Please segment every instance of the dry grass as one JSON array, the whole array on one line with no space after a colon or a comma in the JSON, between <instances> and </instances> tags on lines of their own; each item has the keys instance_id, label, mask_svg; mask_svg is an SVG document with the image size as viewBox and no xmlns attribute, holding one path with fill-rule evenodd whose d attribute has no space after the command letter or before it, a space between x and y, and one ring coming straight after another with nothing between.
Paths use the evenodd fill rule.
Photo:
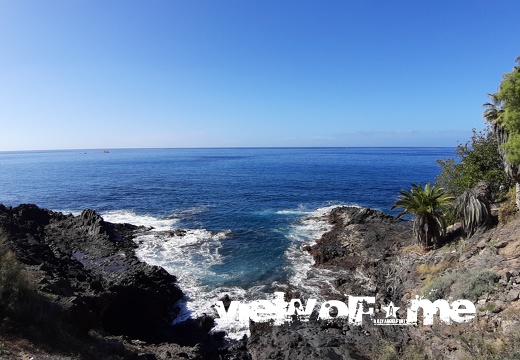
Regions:
<instances>
[{"instance_id":1,"label":"dry grass","mask_svg":"<svg viewBox=\"0 0 520 360\"><path fill-rule=\"evenodd\" d=\"M417 244L411 244L413 245L409 245L402 248L401 251L403 254L404 255L411 253L423 255L427 253L428 252L424 250L423 247Z\"/></svg>"},{"instance_id":2,"label":"dry grass","mask_svg":"<svg viewBox=\"0 0 520 360\"><path fill-rule=\"evenodd\" d=\"M420 264L417 268L419 275L424 276L434 276L439 274L443 272L448 268L450 267L450 263L446 260L442 260L436 264Z\"/></svg>"},{"instance_id":3,"label":"dry grass","mask_svg":"<svg viewBox=\"0 0 520 360\"><path fill-rule=\"evenodd\" d=\"M414 344L410 344L400 351L392 344L389 342L383 342L379 347L375 349L374 354L374 359L381 360L427 360L431 358L425 353L425 348Z\"/></svg>"},{"instance_id":4,"label":"dry grass","mask_svg":"<svg viewBox=\"0 0 520 360\"><path fill-rule=\"evenodd\" d=\"M506 196L506 200L502 203L498 211L498 219L500 224L505 224L515 218L517 215L518 210L516 206L516 187L512 187Z\"/></svg>"},{"instance_id":5,"label":"dry grass","mask_svg":"<svg viewBox=\"0 0 520 360\"><path fill-rule=\"evenodd\" d=\"M7 318L14 320L20 320L20 318L25 316L28 309L24 306L31 304L33 301L32 297L35 293L31 287L23 268L12 251L10 251L7 245L7 238L5 234L0 233L0 299L3 299L0 303L0 324L3 324Z\"/></svg>"}]
</instances>

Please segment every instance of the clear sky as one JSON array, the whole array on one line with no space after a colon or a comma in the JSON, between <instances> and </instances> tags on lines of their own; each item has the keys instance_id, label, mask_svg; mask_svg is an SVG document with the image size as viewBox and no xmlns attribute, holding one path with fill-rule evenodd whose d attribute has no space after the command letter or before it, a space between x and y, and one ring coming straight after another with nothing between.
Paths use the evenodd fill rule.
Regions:
<instances>
[{"instance_id":1,"label":"clear sky","mask_svg":"<svg viewBox=\"0 0 520 360\"><path fill-rule=\"evenodd\" d=\"M171 147L314 146L454 146L469 139L472 128L483 129L482 104L487 101L487 93L495 92L504 72L510 72L520 51L520 0L356 0L154 0L88 0L0 0L0 150Z\"/></svg>"}]
</instances>

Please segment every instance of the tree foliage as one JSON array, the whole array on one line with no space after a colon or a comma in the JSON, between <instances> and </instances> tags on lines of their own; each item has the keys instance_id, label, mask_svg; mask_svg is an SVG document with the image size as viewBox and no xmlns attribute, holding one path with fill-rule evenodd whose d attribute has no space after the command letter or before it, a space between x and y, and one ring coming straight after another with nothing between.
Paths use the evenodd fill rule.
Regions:
<instances>
[{"instance_id":1,"label":"tree foliage","mask_svg":"<svg viewBox=\"0 0 520 360\"><path fill-rule=\"evenodd\" d=\"M428 249L432 244L435 249L438 245L438 240L445 234L446 226L443 214L444 208L451 203L452 197L446 193L444 189L428 183L423 189L421 185L412 184L411 191L401 190L400 195L396 203L392 206L392 210L399 208L404 209L396 216L401 217L408 214L414 215L413 220L413 231L419 243L424 249Z\"/></svg>"},{"instance_id":2,"label":"tree foliage","mask_svg":"<svg viewBox=\"0 0 520 360\"><path fill-rule=\"evenodd\" d=\"M483 115L486 120L493 125L495 132L498 136L498 141L501 146L500 151L503 158L506 173L516 182L516 206L520 209L520 57L516 59L517 65L511 72L504 74L497 93L488 95L492 101L484 104L486 109Z\"/></svg>"},{"instance_id":3,"label":"tree foliage","mask_svg":"<svg viewBox=\"0 0 520 360\"><path fill-rule=\"evenodd\" d=\"M492 95L496 102L495 106L498 112L496 118L486 116L487 112L483 113L487 120L495 122L500 126L503 126L507 134L507 138L503 145L506 152L505 156L507 161L516 165L520 165L520 57L516 59L519 66L515 66L512 72L503 75L503 79L499 87L498 92Z\"/></svg>"},{"instance_id":4,"label":"tree foliage","mask_svg":"<svg viewBox=\"0 0 520 360\"><path fill-rule=\"evenodd\" d=\"M436 183L447 190L451 194L456 197L473 188L481 181L485 181L490 184L491 190L492 198L497 199L513 186L514 182L507 175L504 171L504 164L499 149L499 144L496 133L489 126L486 130L478 132L474 129L471 139L465 144L459 144L456 149L457 158L448 159L438 159L437 162L441 167L441 172L436 179Z\"/></svg>"}]
</instances>

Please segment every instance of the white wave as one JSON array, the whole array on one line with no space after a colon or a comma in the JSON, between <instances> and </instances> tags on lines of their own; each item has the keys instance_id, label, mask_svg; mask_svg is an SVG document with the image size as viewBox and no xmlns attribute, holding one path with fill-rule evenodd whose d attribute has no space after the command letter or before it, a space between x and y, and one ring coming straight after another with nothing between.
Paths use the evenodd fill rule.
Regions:
<instances>
[{"instance_id":1,"label":"white wave","mask_svg":"<svg viewBox=\"0 0 520 360\"><path fill-rule=\"evenodd\" d=\"M227 338L237 340L242 339L244 335L250 336L249 325L249 321L236 321L232 322L222 321L218 318L213 306L227 294L232 301L246 302L267 297L266 296L265 286L258 286L247 289L235 286L228 287L222 286L215 288L211 288L201 285L200 279L211 274L208 268L212 264L217 264L221 259L213 259L215 260L194 264L174 267L174 268L159 261L155 264L163 266L168 271L178 276L178 284L186 295L177 305L178 314L173 324L179 323L191 318L196 318L206 314L215 317L213 332L225 331ZM155 263L149 258L145 256L141 257L149 263ZM185 265L191 262L186 260Z\"/></svg>"},{"instance_id":2,"label":"white wave","mask_svg":"<svg viewBox=\"0 0 520 360\"><path fill-rule=\"evenodd\" d=\"M102 214L105 221L130 223L154 228L137 235L134 240L138 245L135 253L142 261L165 268L169 272L177 277L179 286L186 296L178 303L178 313L175 323L207 314L215 316L212 306L226 294L234 301L246 302L270 298L273 288L283 288L286 284L274 283L245 289L238 287L216 287L205 286L201 281L212 277L224 279L225 275L215 273L212 269L213 265L222 264L225 260L221 254L222 241L230 235L230 230L214 232L204 229L176 229L174 225L182 219L183 212L173 214L166 219L143 215L138 215L130 211L108 211ZM291 227L286 237L291 241L285 253L289 265L288 269L289 273L288 283L299 289L303 296L320 299L319 290L331 277L326 270L312 268L314 261L311 255L301 248L306 245L312 245L326 232L332 228L326 217L335 206L330 206L307 212L302 208L277 211L279 215L292 214L301 215L302 219ZM216 317L214 331L225 331L228 338L239 339L249 334L249 322L222 322ZM183 214L187 216L202 209L193 209Z\"/></svg>"},{"instance_id":3,"label":"white wave","mask_svg":"<svg viewBox=\"0 0 520 360\"><path fill-rule=\"evenodd\" d=\"M163 219L145 215L138 215L133 212L125 210L109 211L102 214L103 218L107 221L115 223L127 223L154 228L136 235L134 240L138 245L136 252L137 257L148 264L160 266L177 277L177 283L186 296L177 304L178 312L175 323L177 323L206 314L215 315L212 306L226 294L232 299L238 301L246 301L248 291L238 287L221 287L214 289L209 289L201 284L201 279L218 275L211 270L211 266L222 263L223 259L219 251L222 246L221 240L229 236L230 231L211 232L205 229L175 229L174 226L182 215L188 216L204 210L196 208L173 214L167 219ZM249 323L231 323L221 324L216 318L214 331L226 331L228 338L238 339L249 334Z\"/></svg>"},{"instance_id":4,"label":"white wave","mask_svg":"<svg viewBox=\"0 0 520 360\"><path fill-rule=\"evenodd\" d=\"M203 229L188 229L181 232L175 231L166 232L160 231L149 231L137 236L135 240L139 246L135 253L141 260L153 265L158 265L177 277L179 286L185 294L184 298L176 304L178 313L174 323L182 322L190 318L196 318L205 314L215 316L213 305L227 293L231 299L241 301L247 298L246 290L236 287L210 289L201 283L201 279L220 275L210 270L213 265L222 264L223 258L219 251L222 246L221 241L229 235L230 231L211 232ZM233 323L221 324L215 319L216 326L211 331L226 331L228 338L239 339L245 335L249 335L248 323Z\"/></svg>"},{"instance_id":5,"label":"white wave","mask_svg":"<svg viewBox=\"0 0 520 360\"><path fill-rule=\"evenodd\" d=\"M215 233L202 229L197 229L193 230L186 230L181 236L178 232L169 233L153 231L138 236L134 239L139 246L135 254L142 260L150 264L160 266L164 268L169 272L177 276L179 285L191 300L195 294L200 293L200 279L209 276L216 274L210 270L210 266L222 263L222 258L219 251L222 245L220 240L226 237L228 233L226 231ZM188 309L191 310L201 310L199 309Z\"/></svg>"},{"instance_id":6,"label":"white wave","mask_svg":"<svg viewBox=\"0 0 520 360\"><path fill-rule=\"evenodd\" d=\"M169 219L159 218L148 215L139 215L132 211L126 210L112 210L101 213L101 215L105 221L116 223L127 223L139 226L152 227L156 230L161 231L171 230L175 224L180 220L176 219Z\"/></svg>"},{"instance_id":7,"label":"white wave","mask_svg":"<svg viewBox=\"0 0 520 360\"><path fill-rule=\"evenodd\" d=\"M289 210L282 210L276 211L276 214L285 215L304 215L308 213L309 212L302 209L298 210L293 210L287 209Z\"/></svg>"},{"instance_id":8,"label":"white wave","mask_svg":"<svg viewBox=\"0 0 520 360\"><path fill-rule=\"evenodd\" d=\"M303 295L313 298L321 299L320 290L325 286L332 290L331 280L333 279L330 270L313 268L314 259L308 252L304 250L304 246L312 246L327 232L331 230L332 226L329 222L327 216L334 209L340 205L334 205L320 208L311 212L297 224L293 225L287 237L292 242L284 253L290 265L290 270L289 283L299 289Z\"/></svg>"},{"instance_id":9,"label":"white wave","mask_svg":"<svg viewBox=\"0 0 520 360\"><path fill-rule=\"evenodd\" d=\"M307 245L313 245L323 234L332 229L332 225L328 221L327 214L340 205L334 205L320 208L313 211L295 210L277 211L281 215L291 214L305 215L298 223L293 225L286 236L292 242L285 252L289 265L290 275L287 282L300 291L302 297L307 299L312 298L317 299L320 304L323 300L320 291L324 286L332 287L330 281L334 278L329 270L313 268L314 260L310 254L302 248ZM275 282L271 284L269 292L265 291L265 287L260 286L246 290L238 288L228 289L220 288L205 294L201 294L202 298L206 297L208 301L222 298L225 293L229 294L231 300L246 301L269 299L275 295L270 291L274 288L281 289L287 288L287 284ZM250 334L248 322L235 321L220 323L217 317L215 331L222 330L227 332L228 338L239 339Z\"/></svg>"},{"instance_id":10,"label":"white wave","mask_svg":"<svg viewBox=\"0 0 520 360\"><path fill-rule=\"evenodd\" d=\"M75 216L79 216L82 212L82 211L66 209L53 209L53 211L61 213L65 215L70 215L68 214Z\"/></svg>"}]
</instances>

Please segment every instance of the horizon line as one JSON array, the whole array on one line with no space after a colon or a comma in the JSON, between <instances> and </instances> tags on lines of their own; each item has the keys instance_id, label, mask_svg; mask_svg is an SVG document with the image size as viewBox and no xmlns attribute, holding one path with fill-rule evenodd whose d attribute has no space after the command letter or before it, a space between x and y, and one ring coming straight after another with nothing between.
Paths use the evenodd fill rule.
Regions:
<instances>
[{"instance_id":1,"label":"horizon line","mask_svg":"<svg viewBox=\"0 0 520 360\"><path fill-rule=\"evenodd\" d=\"M32 152L48 152L71 151L95 151L140 150L190 150L205 149L209 150L214 149L346 149L379 148L397 149L400 148L456 148L456 146L223 146L221 147L111 147L89 148L74 148L52 149L36 149L0 150L0 153Z\"/></svg>"}]
</instances>

